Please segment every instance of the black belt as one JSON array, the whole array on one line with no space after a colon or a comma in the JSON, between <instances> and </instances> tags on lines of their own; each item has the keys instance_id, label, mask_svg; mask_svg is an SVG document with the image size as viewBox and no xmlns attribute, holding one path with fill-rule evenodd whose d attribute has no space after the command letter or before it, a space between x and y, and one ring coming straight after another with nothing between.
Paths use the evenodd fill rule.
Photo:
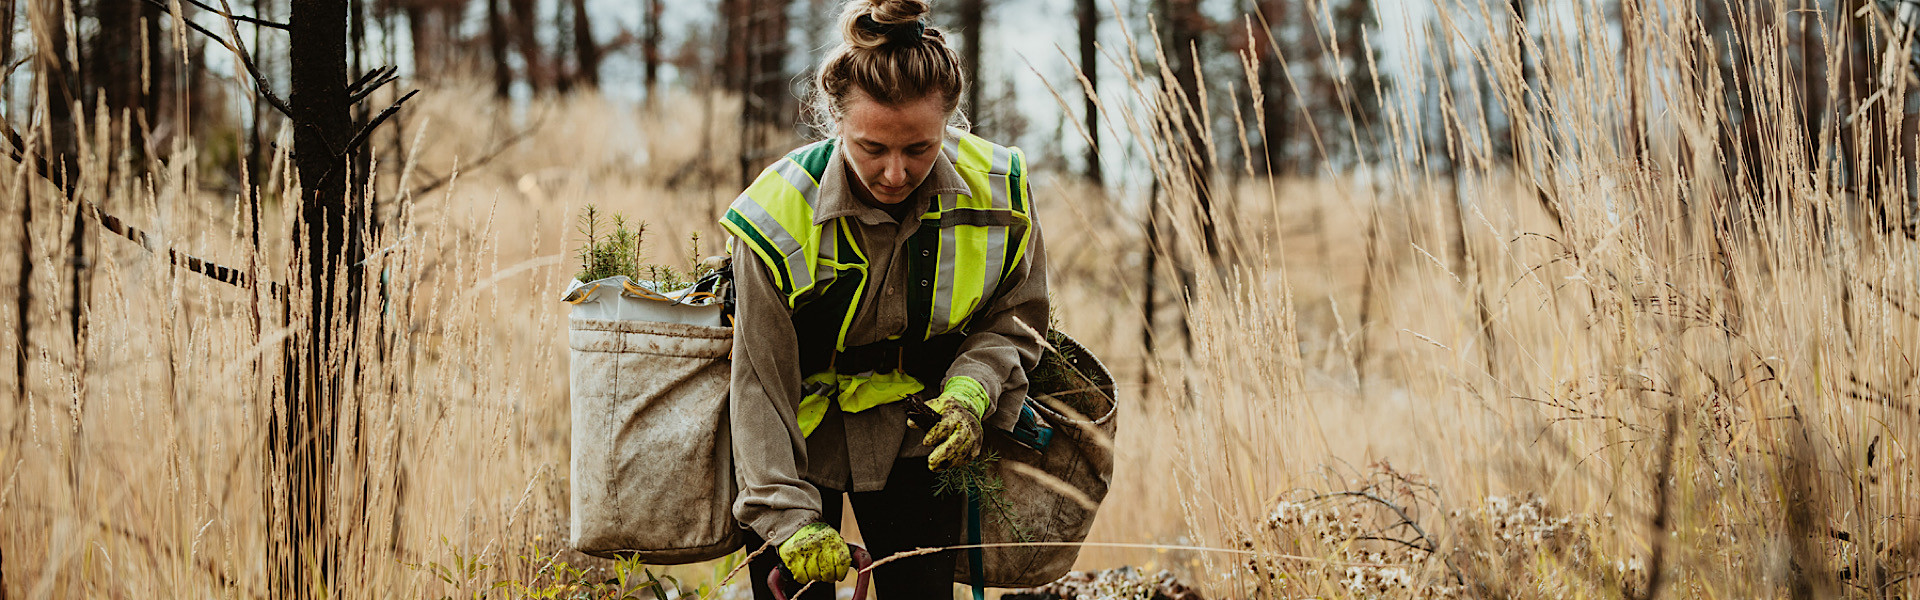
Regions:
<instances>
[{"instance_id":1,"label":"black belt","mask_svg":"<svg viewBox=\"0 0 1920 600\"><path fill-rule=\"evenodd\" d=\"M881 373L902 370L928 386L938 385L965 340L965 334L952 333L921 341L889 340L850 348L828 355L826 363L804 369L806 375L830 368L840 374L852 375L869 372ZM822 361L817 358L811 361L803 359L803 368Z\"/></svg>"}]
</instances>

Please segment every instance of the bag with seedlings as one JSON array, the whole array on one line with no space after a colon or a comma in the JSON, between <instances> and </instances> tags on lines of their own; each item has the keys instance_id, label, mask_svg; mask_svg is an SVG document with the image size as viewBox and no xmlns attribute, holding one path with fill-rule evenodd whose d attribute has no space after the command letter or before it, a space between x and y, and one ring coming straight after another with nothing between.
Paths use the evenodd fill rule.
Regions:
<instances>
[{"instance_id":1,"label":"bag with seedlings","mask_svg":"<svg viewBox=\"0 0 1920 600\"><path fill-rule=\"evenodd\" d=\"M1010 432L989 428L987 448L978 461L940 473L938 482L945 492L963 492L969 495L966 525L967 543L1083 542L1091 529L1096 511L1108 491L1114 463L1112 441L1116 431L1116 393L1111 373L1093 354L1063 332L1050 329L1040 363L1028 374L1029 393L1018 425ZM964 552L956 565L955 582L991 587L1033 587L1050 583L1069 573L1079 554L1078 545L992 547Z\"/></svg>"},{"instance_id":2,"label":"bag with seedlings","mask_svg":"<svg viewBox=\"0 0 1920 600\"><path fill-rule=\"evenodd\" d=\"M743 543L730 508L736 492L731 455L727 407L733 332L726 322L727 279L725 266L687 275L659 266L642 266L639 250L644 226L634 230L616 216L609 232L591 205L581 219L587 246L581 252L583 269L563 297L572 306L569 327L571 417L571 545L580 552L607 558L633 557L650 564L676 564L702 561L730 554ZM692 247L698 257L698 237Z\"/></svg>"}]
</instances>

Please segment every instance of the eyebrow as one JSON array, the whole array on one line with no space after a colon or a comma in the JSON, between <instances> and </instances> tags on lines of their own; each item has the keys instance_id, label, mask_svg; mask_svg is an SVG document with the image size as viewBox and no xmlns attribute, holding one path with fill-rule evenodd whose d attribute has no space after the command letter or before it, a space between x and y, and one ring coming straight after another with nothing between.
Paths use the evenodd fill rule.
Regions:
<instances>
[{"instance_id":1,"label":"eyebrow","mask_svg":"<svg viewBox=\"0 0 1920 600\"><path fill-rule=\"evenodd\" d=\"M868 146L888 147L887 145L879 142L864 138L856 138L852 138L852 142L859 145ZM909 148L923 146L931 146L939 144L937 140L922 140L904 146Z\"/></svg>"}]
</instances>

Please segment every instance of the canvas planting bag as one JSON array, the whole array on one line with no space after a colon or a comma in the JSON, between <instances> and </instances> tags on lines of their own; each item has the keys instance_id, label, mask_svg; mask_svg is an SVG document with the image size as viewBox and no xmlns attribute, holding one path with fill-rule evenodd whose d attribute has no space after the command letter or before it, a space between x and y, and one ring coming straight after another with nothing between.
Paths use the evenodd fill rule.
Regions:
<instances>
[{"instance_id":1,"label":"canvas planting bag","mask_svg":"<svg viewBox=\"0 0 1920 600\"><path fill-rule=\"evenodd\" d=\"M657 294L649 283L614 277L591 282L573 282L564 299L572 305L569 330L571 418L571 545L582 553L609 558L631 556L650 564L680 564L713 559L735 551L743 542L730 512L736 489L731 453L727 405L733 330L723 325L723 307L716 294L723 278L713 277L679 293Z\"/></svg>"},{"instance_id":2,"label":"canvas planting bag","mask_svg":"<svg viewBox=\"0 0 1920 600\"><path fill-rule=\"evenodd\" d=\"M999 544L1033 542L1066 542L1058 545L1013 545L961 552L953 579L964 584L982 583L987 587L1036 587L1052 582L1069 573L1087 536L1110 485L1114 463L1113 441L1116 431L1116 389L1110 372L1092 353L1070 337L1055 330L1048 336L1051 343L1040 365L1031 374L1027 408L1052 430L1051 440L1040 451L1016 441L1009 433L990 428L986 447L1000 458L992 468L1004 487L1002 510L970 500L965 522L968 544Z\"/></svg>"}]
</instances>

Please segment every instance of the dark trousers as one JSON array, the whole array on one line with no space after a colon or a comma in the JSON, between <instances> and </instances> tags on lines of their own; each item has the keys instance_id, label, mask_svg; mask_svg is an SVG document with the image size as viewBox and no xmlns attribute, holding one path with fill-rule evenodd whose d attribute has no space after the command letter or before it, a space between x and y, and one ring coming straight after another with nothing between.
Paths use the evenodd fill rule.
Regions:
<instances>
[{"instance_id":1,"label":"dark trousers","mask_svg":"<svg viewBox=\"0 0 1920 600\"><path fill-rule=\"evenodd\" d=\"M964 494L934 495L934 475L928 470L926 457L900 459L893 467L883 490L848 494L863 541L876 562L895 553L929 547L960 545L963 535ZM874 570L868 593L889 600L950 600L953 593L953 575L959 551L945 551L890 562ZM780 563L777 548L770 548L752 561L749 570L756 600L774 599L766 584L769 573ZM824 522L837 526L842 521L843 491L821 487ZM815 583L802 598L806 600L834 600L834 586L824 583ZM759 548L764 541L749 531L746 548Z\"/></svg>"}]
</instances>

